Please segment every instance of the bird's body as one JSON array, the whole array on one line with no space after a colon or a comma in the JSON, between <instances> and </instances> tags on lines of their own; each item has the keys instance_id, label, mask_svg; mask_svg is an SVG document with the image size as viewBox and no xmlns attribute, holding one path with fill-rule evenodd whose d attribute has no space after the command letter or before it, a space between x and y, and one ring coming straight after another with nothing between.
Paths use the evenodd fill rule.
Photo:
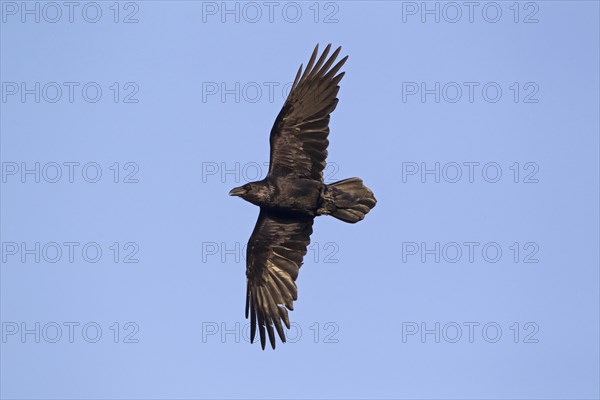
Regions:
<instances>
[{"instance_id":1,"label":"bird's body","mask_svg":"<svg viewBox=\"0 0 600 400\"><path fill-rule=\"evenodd\" d=\"M270 177L261 181L249 183L243 186L248 190L246 199L250 202L262 208L281 214L301 214L314 217L317 213L321 199L320 197L325 185L321 182L310 179L291 179L287 177Z\"/></svg>"},{"instance_id":2,"label":"bird's body","mask_svg":"<svg viewBox=\"0 0 600 400\"><path fill-rule=\"evenodd\" d=\"M336 107L338 100L336 96L344 73L336 74L346 61L347 56L331 67L342 48L338 48L328 60L329 44L317 61L318 45L302 75L302 65L297 74L288 97L272 128L270 138L271 152L269 172L265 179L233 189L229 194L239 196L260 207L260 214L247 246L247 279L246 318L251 317L251 342L255 337L257 325L259 330L262 348L264 349L267 335L273 348L275 348L275 329L282 341L286 342L282 322L289 330L290 326L287 310L293 310L293 301L297 299L297 288L295 282L310 240L314 218L320 215L331 215L345 222L357 223L377 204L372 191L358 178L350 178L331 184L324 184L322 172L326 164L330 114Z\"/></svg>"}]
</instances>

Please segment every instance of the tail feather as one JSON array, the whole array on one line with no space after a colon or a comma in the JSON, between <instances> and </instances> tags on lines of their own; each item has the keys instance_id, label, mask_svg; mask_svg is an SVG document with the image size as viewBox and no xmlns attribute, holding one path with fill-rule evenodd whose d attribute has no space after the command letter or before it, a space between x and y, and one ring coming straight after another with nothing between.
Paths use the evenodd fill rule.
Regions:
<instances>
[{"instance_id":1,"label":"tail feather","mask_svg":"<svg viewBox=\"0 0 600 400\"><path fill-rule=\"evenodd\" d=\"M343 221L350 223L355 223L363 219L368 212L376 205L376 200L373 193L369 188L365 186L360 178L349 178L326 186L324 191L321 196L322 204L318 211L318 215L330 215Z\"/></svg>"}]
</instances>

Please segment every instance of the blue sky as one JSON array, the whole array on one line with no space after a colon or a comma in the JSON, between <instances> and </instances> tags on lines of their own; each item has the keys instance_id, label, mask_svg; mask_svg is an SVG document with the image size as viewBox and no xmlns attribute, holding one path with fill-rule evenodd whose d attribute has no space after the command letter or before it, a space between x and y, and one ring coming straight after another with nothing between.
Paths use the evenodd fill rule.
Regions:
<instances>
[{"instance_id":1,"label":"blue sky","mask_svg":"<svg viewBox=\"0 0 600 400\"><path fill-rule=\"evenodd\" d=\"M167 1L46 3L2 1L1 48L1 319L2 323L0 395L8 398L599 398L598 116L598 3L593 1L488 2L464 3L379 1L317 2L233 2ZM226 195L231 188L266 175L269 132L300 63L306 63L316 43L341 45L348 56L336 111L332 114L327 181L360 176L377 196L377 208L355 226L330 218L319 218L298 281L299 291L287 344L265 351L247 342L248 328L243 315L245 288L245 245L257 218L258 208Z\"/></svg>"}]
</instances>

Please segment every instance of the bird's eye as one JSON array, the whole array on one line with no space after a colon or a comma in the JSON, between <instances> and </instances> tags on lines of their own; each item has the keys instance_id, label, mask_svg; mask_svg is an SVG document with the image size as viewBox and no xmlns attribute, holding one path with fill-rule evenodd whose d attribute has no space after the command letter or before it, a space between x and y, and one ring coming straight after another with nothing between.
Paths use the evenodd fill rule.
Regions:
<instances>
[{"instance_id":1,"label":"bird's eye","mask_svg":"<svg viewBox=\"0 0 600 400\"><path fill-rule=\"evenodd\" d=\"M243 187L246 191L250 191L251 190L251 186L248 184L244 185Z\"/></svg>"}]
</instances>

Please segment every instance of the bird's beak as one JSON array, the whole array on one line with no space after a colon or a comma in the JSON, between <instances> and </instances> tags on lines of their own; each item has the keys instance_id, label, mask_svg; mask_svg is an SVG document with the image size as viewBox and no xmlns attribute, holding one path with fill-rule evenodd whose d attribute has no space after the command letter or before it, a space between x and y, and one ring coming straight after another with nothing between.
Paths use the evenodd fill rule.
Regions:
<instances>
[{"instance_id":1,"label":"bird's beak","mask_svg":"<svg viewBox=\"0 0 600 400\"><path fill-rule=\"evenodd\" d=\"M231 196L242 196L246 191L242 187L238 187L233 189L229 192L230 197Z\"/></svg>"}]
</instances>

